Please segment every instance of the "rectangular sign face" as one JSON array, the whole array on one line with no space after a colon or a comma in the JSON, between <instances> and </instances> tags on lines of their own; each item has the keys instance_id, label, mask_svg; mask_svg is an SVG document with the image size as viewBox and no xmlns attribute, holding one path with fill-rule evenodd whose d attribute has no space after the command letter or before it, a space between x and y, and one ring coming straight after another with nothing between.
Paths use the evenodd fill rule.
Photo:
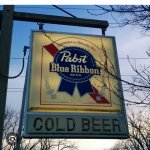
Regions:
<instances>
[{"instance_id":1,"label":"rectangular sign face","mask_svg":"<svg viewBox=\"0 0 150 150\"><path fill-rule=\"evenodd\" d=\"M30 114L28 117L27 127L28 133L29 135L30 133L30 137L59 137L64 138L68 137L73 138L96 138L94 137L101 138L123 138L127 137L126 130L126 128L124 128L124 124L126 123L120 116L116 117L117 116L103 116L103 117L99 115L69 115L71 114L65 115L61 115L54 114L56 115L42 114Z\"/></svg>"},{"instance_id":2,"label":"rectangular sign face","mask_svg":"<svg viewBox=\"0 0 150 150\"><path fill-rule=\"evenodd\" d=\"M52 137L54 134L57 137L62 137L61 135L72 137L104 137L108 137L112 138L112 134L120 138L121 133L126 138L128 133L127 128L127 124L124 109L123 97L121 84L116 78L120 78L115 41L114 37L83 35L62 33L44 32L38 32L34 31L32 34L32 49L30 57L30 62L28 86L29 91L27 95L26 125L25 136L35 136L37 137L42 135L48 137ZM56 126L63 126L61 132L57 131ZM89 117L81 117L83 114ZM88 131L84 135L84 130ZM100 130L98 135L96 130ZM105 127L108 133L105 133ZM63 124L61 120L65 120ZM75 122L81 122L78 124ZM57 114L56 116L52 114ZM88 125L90 129L88 130Z\"/></svg>"}]
</instances>

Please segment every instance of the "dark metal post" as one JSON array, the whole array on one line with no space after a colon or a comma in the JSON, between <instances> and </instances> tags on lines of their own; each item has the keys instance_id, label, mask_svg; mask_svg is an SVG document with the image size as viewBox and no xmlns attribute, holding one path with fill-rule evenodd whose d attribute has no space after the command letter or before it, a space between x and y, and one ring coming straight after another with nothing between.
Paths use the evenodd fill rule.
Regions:
<instances>
[{"instance_id":1,"label":"dark metal post","mask_svg":"<svg viewBox=\"0 0 150 150\"><path fill-rule=\"evenodd\" d=\"M102 35L105 36L105 34L106 28L102 28Z\"/></svg>"},{"instance_id":2,"label":"dark metal post","mask_svg":"<svg viewBox=\"0 0 150 150\"><path fill-rule=\"evenodd\" d=\"M39 29L40 31L43 30L44 23L40 22L36 23L39 25Z\"/></svg>"},{"instance_id":3,"label":"dark metal post","mask_svg":"<svg viewBox=\"0 0 150 150\"><path fill-rule=\"evenodd\" d=\"M20 145L22 138L22 129L23 125L24 113L25 104L26 96L27 82L28 73L29 67L29 63L27 63L27 67L25 79L24 86L23 94L22 101L21 109L20 114L20 118L19 123L17 136L16 145L16 150L20 150ZM29 47L25 46L24 49L25 50L29 49Z\"/></svg>"},{"instance_id":4,"label":"dark metal post","mask_svg":"<svg viewBox=\"0 0 150 150\"><path fill-rule=\"evenodd\" d=\"M6 5L8 6L4 6L2 14L1 28L0 39L0 74L7 76L8 76L9 70L9 62L10 58L11 44L12 35L13 23L13 16L14 6L12 6ZM4 120L5 108L6 102L7 88L8 80L9 79L0 77L0 149L2 149L3 131Z\"/></svg>"}]
</instances>

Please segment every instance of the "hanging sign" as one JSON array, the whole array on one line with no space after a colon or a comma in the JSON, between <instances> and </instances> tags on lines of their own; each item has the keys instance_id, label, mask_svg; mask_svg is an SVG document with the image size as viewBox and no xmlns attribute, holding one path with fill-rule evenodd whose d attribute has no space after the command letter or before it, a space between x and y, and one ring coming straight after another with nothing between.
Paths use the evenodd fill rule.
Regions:
<instances>
[{"instance_id":1,"label":"hanging sign","mask_svg":"<svg viewBox=\"0 0 150 150\"><path fill-rule=\"evenodd\" d=\"M26 119L25 131L24 136L28 137L83 137L88 138L92 137L103 138L126 138L128 135L127 125L124 106L122 90L120 81L116 79L121 77L120 76L114 37L87 35L72 34L62 33L44 32L32 31L32 41L30 59L30 64L28 76L28 84Z\"/></svg>"}]
</instances>

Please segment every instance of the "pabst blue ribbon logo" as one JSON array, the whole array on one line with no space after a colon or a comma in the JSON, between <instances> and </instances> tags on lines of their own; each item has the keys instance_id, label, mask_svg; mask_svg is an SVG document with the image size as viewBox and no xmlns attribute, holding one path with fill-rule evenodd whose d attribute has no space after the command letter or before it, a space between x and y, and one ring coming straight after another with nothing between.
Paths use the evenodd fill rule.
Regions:
<instances>
[{"instance_id":1,"label":"pabst blue ribbon logo","mask_svg":"<svg viewBox=\"0 0 150 150\"><path fill-rule=\"evenodd\" d=\"M60 85L58 89L58 91L61 91L66 92L72 96L74 91L75 87L77 87L80 94L80 96L82 96L87 93L94 93L93 87L92 86L90 82L90 78L94 75L100 75L100 68L96 66L96 64L95 60L91 54L87 51L84 49L79 47L75 47L71 46L72 47L66 47L56 52L54 56L54 61L50 63L50 66L49 71L52 72L56 72L60 75L62 79Z\"/></svg>"}]
</instances>

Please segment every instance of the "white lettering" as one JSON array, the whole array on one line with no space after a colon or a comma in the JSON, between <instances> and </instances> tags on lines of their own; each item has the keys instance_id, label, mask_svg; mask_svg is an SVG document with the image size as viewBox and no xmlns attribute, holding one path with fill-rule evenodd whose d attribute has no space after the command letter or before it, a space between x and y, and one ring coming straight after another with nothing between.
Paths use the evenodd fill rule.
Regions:
<instances>
[{"instance_id":1,"label":"white lettering","mask_svg":"<svg viewBox=\"0 0 150 150\"><path fill-rule=\"evenodd\" d=\"M59 53L63 55L62 56L61 61L70 62L72 62L77 63L75 62L82 63L86 63L87 61L86 60L87 56L86 55L80 56L78 59L77 54L73 54L75 55L72 57L71 56L71 52L67 51L64 51Z\"/></svg>"},{"instance_id":2,"label":"white lettering","mask_svg":"<svg viewBox=\"0 0 150 150\"><path fill-rule=\"evenodd\" d=\"M88 67L84 65L84 67L80 65L71 65L71 73L81 73L86 74L84 73L89 74L100 75L100 69L86 68Z\"/></svg>"}]
</instances>

